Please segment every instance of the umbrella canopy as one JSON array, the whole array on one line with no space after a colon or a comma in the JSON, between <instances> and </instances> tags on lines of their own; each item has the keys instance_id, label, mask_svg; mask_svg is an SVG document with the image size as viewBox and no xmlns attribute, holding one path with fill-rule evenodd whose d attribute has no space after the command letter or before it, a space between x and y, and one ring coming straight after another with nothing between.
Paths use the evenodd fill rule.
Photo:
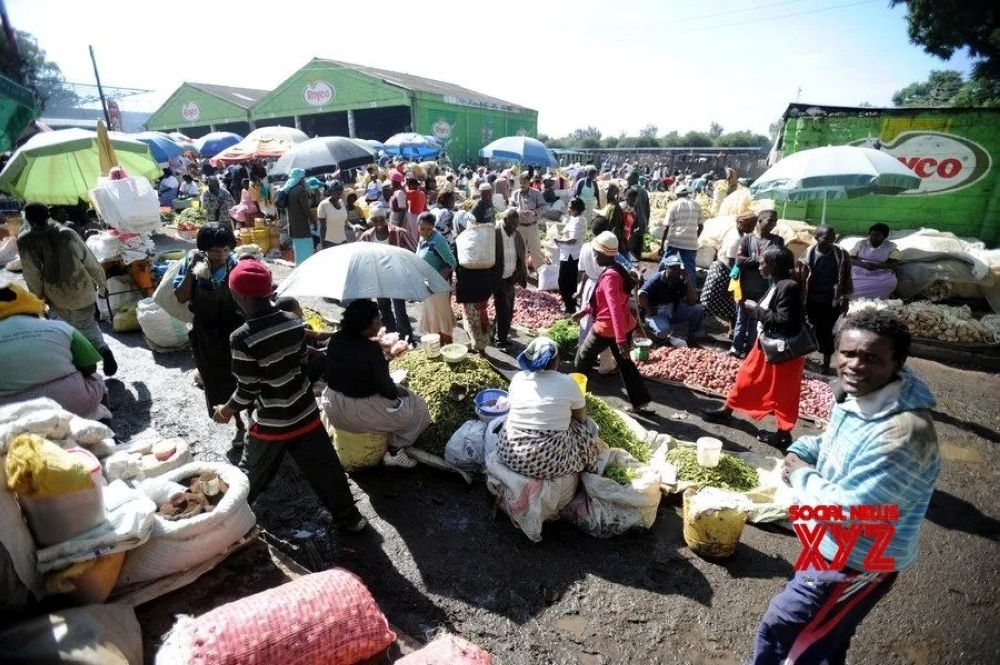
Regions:
<instances>
[{"instance_id":1,"label":"umbrella canopy","mask_svg":"<svg viewBox=\"0 0 1000 665\"><path fill-rule=\"evenodd\" d=\"M422 159L435 156L441 152L443 148L442 144L436 139L415 133L401 133L392 136L384 142L383 147L386 154L393 156L399 156L412 159Z\"/></svg>"},{"instance_id":2,"label":"umbrella canopy","mask_svg":"<svg viewBox=\"0 0 1000 665\"><path fill-rule=\"evenodd\" d=\"M211 132L194 141L194 146L203 157L212 157L243 140L243 137L238 134L230 132L218 131L216 132Z\"/></svg>"},{"instance_id":3,"label":"umbrella canopy","mask_svg":"<svg viewBox=\"0 0 1000 665\"><path fill-rule=\"evenodd\" d=\"M161 165L165 165L172 159L181 155L186 148L175 141L168 135L160 132L150 131L146 131L133 134L121 134L120 136L124 138L136 140L148 145L153 158Z\"/></svg>"},{"instance_id":4,"label":"umbrella canopy","mask_svg":"<svg viewBox=\"0 0 1000 665\"><path fill-rule=\"evenodd\" d=\"M512 136L498 139L492 142L480 150L480 156L492 159L514 161L533 166L558 166L558 161L554 154L541 142L534 138L523 136Z\"/></svg>"},{"instance_id":5,"label":"umbrella canopy","mask_svg":"<svg viewBox=\"0 0 1000 665\"><path fill-rule=\"evenodd\" d=\"M376 153L384 148L384 144L380 141L368 139L353 138L354 139L349 139L371 150Z\"/></svg>"},{"instance_id":6,"label":"umbrella canopy","mask_svg":"<svg viewBox=\"0 0 1000 665\"><path fill-rule=\"evenodd\" d=\"M102 173L98 136L96 132L79 129L68 129L37 134L16 151L0 174L0 189L22 200L34 200L49 204L75 205L79 200L87 200L90 189L94 187ZM153 180L162 176L162 169L157 165L146 144L125 138L109 138L108 143L115 155L105 155L133 176L141 176Z\"/></svg>"},{"instance_id":7,"label":"umbrella canopy","mask_svg":"<svg viewBox=\"0 0 1000 665\"><path fill-rule=\"evenodd\" d=\"M167 134L171 139L180 144L192 144L193 140L185 135L179 132L171 132Z\"/></svg>"},{"instance_id":8,"label":"umbrella canopy","mask_svg":"<svg viewBox=\"0 0 1000 665\"><path fill-rule=\"evenodd\" d=\"M340 169L348 169L372 164L378 160L375 152L345 137L319 137L299 143L279 158L270 173L270 178L278 180L289 175L292 168L303 168L308 176L334 172Z\"/></svg>"},{"instance_id":9,"label":"umbrella canopy","mask_svg":"<svg viewBox=\"0 0 1000 665\"><path fill-rule=\"evenodd\" d=\"M389 298L422 301L433 293L449 291L451 286L425 261L412 252L398 247L368 242L354 242L326 249L311 256L299 266L281 283L276 295L327 297L342 300Z\"/></svg>"},{"instance_id":10,"label":"umbrella canopy","mask_svg":"<svg viewBox=\"0 0 1000 665\"><path fill-rule=\"evenodd\" d=\"M218 165L246 161L251 159L279 157L297 144L306 141L309 137L302 131L292 128L280 126L275 126L256 129L249 134L243 140L219 153L211 160L213 164Z\"/></svg>"}]
</instances>

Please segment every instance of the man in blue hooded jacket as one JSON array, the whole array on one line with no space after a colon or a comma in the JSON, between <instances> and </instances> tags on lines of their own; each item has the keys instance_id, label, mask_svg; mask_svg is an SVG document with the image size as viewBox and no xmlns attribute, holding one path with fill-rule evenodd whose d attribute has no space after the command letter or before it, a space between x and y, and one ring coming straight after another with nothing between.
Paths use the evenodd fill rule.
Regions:
<instances>
[{"instance_id":1,"label":"man in blue hooded jacket","mask_svg":"<svg viewBox=\"0 0 1000 665\"><path fill-rule=\"evenodd\" d=\"M906 325L892 312L869 310L848 315L840 331L836 365L841 391L826 430L820 435L801 438L791 445L783 466L783 476L794 491L796 503L802 506L839 506L847 516L853 506L893 506L898 508L898 519L885 522L896 530L887 544L866 534L859 537L841 569L830 565L842 548L828 528L817 549L829 570L798 570L771 602L758 629L752 665L786 665L814 663L844 664L854 630L894 583L900 571L912 565L917 557L919 529L927 510L942 465L931 412L936 403L927 386L905 367L912 336ZM868 571L870 554L889 560L888 571Z\"/></svg>"}]
</instances>

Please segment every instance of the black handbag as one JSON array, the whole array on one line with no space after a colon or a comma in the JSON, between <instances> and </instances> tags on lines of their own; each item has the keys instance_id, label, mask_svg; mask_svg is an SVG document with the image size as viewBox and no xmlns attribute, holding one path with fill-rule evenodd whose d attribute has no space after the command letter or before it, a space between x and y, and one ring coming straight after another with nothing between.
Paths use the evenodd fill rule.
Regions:
<instances>
[{"instance_id":1,"label":"black handbag","mask_svg":"<svg viewBox=\"0 0 1000 665\"><path fill-rule=\"evenodd\" d=\"M818 344L811 325L803 320L799 334L792 336L778 336L763 332L758 336L758 340L765 355L767 362L771 364L780 364L810 354L818 349Z\"/></svg>"}]
</instances>

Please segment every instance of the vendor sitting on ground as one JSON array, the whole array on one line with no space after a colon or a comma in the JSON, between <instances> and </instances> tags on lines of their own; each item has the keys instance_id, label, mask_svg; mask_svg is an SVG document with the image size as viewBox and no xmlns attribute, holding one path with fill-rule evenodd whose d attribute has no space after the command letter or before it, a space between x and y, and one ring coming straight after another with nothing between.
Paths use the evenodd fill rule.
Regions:
<instances>
[{"instance_id":1,"label":"vendor sitting on ground","mask_svg":"<svg viewBox=\"0 0 1000 665\"><path fill-rule=\"evenodd\" d=\"M107 392L103 377L96 372L101 355L81 332L64 322L44 319L45 303L17 284L0 284L0 406L42 397L51 398L67 410L87 419L103 419L111 416L101 405L106 400Z\"/></svg>"},{"instance_id":2,"label":"vendor sitting on ground","mask_svg":"<svg viewBox=\"0 0 1000 665\"><path fill-rule=\"evenodd\" d=\"M532 478L549 479L593 469L600 451L597 425L587 418L585 397L579 385L569 376L558 372L559 359L557 345L552 339L543 336L534 339L517 358L521 370L511 380L509 388L510 409L505 426L500 431L497 453L500 461L510 470Z\"/></svg>"},{"instance_id":3,"label":"vendor sitting on ground","mask_svg":"<svg viewBox=\"0 0 1000 665\"><path fill-rule=\"evenodd\" d=\"M672 254L665 257L663 261L664 268L647 279L638 292L638 303L644 315L644 320L654 340L661 343L671 342L679 345L679 338L673 334L674 324L687 322L687 346L697 346L697 339L700 335L705 308L699 303L699 297L679 255Z\"/></svg>"},{"instance_id":4,"label":"vendor sitting on ground","mask_svg":"<svg viewBox=\"0 0 1000 665\"><path fill-rule=\"evenodd\" d=\"M328 387L323 396L322 405L329 422L334 428L356 433L389 433L389 449L383 460L386 465L410 468L416 465L416 460L406 454L405 449L413 444L431 423L427 406L422 398L395 384L390 375L388 362L379 344L372 340L381 327L381 318L377 304L370 300L355 300L350 303L344 311L340 330L331 336L327 349L326 383Z\"/></svg>"},{"instance_id":5,"label":"vendor sitting on ground","mask_svg":"<svg viewBox=\"0 0 1000 665\"><path fill-rule=\"evenodd\" d=\"M333 333L313 330L309 323L305 322L305 317L299 302L291 296L283 296L276 299L274 304L277 309L287 312L295 316L304 323L305 328L304 333L308 352L307 373L311 384L323 377L326 367L326 346Z\"/></svg>"}]
</instances>

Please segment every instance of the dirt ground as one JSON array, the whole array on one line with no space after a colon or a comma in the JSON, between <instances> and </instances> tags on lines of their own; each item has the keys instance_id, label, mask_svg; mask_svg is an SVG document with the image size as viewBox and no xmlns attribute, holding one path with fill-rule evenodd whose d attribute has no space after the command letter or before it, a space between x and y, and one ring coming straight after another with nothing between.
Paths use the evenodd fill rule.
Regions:
<instances>
[{"instance_id":1,"label":"dirt ground","mask_svg":"<svg viewBox=\"0 0 1000 665\"><path fill-rule=\"evenodd\" d=\"M340 565L361 575L391 622L419 640L443 626L490 650L499 665L538 663L660 663L736 665L748 658L757 624L771 596L779 590L801 548L791 531L748 526L735 557L722 565L698 559L684 544L677 501L663 500L654 528L608 540L592 539L563 522L547 525L542 543L532 544L502 512L494 514L493 499L480 479L468 486L458 475L422 468L408 470L379 468L353 476L352 489L372 528L362 535L338 536L292 462L288 459L272 485L253 507L261 526L283 543L280 548L311 570ZM996 486L1000 469L993 455L1000 443L1000 376L913 358L909 365L929 382L939 402L935 414L945 464L922 533L919 559L860 628L849 656L853 665L935 665L1000 662L997 586L1000 525ZM189 438L199 459L232 460L231 428L210 423L202 393L190 381L191 353L152 354L138 333L109 335L121 369L109 382L114 429L123 442L145 430ZM253 550L236 554L193 585L140 608L149 657L176 612L197 613L282 581L280 574L265 571ZM778 454L755 439L756 424L739 419L733 428L705 424L696 411L718 403L685 390L649 383L657 410L643 424L687 441L708 434L724 439L726 450ZM623 392L618 378L593 376L590 389L620 406ZM503 370L512 370L512 360L490 349L491 359ZM332 308L319 300L304 302L333 316ZM816 431L801 427L795 435Z\"/></svg>"}]
</instances>

